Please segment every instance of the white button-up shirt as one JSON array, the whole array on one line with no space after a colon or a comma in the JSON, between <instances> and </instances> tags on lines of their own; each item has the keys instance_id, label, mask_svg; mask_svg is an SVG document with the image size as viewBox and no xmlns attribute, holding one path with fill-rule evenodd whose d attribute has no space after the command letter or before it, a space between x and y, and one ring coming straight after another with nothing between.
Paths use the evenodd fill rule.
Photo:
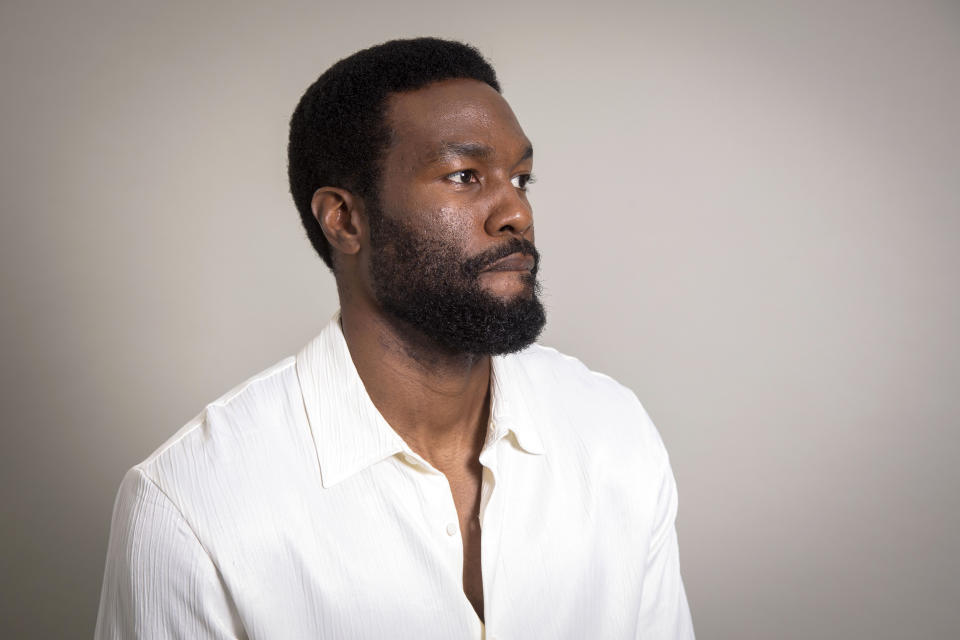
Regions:
<instances>
[{"instance_id":1,"label":"white button-up shirt","mask_svg":"<svg viewBox=\"0 0 960 640\"><path fill-rule=\"evenodd\" d=\"M213 403L124 478L115 504L96 638L301 638L540 639L693 638L692 623L679 571L676 529L677 492L662 440L634 394L616 382L551 349L534 345L519 354L492 358L490 426L479 460L483 467L480 514L485 626L464 594L462 580L463 549L456 509L446 477L410 448L373 406L353 363L336 316L300 353L258 374Z\"/></svg>"}]
</instances>

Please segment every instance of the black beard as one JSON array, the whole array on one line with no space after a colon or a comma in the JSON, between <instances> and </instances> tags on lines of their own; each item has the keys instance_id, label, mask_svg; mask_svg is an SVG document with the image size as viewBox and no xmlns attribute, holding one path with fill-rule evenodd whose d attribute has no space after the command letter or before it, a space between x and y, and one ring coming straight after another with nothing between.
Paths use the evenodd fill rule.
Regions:
<instances>
[{"instance_id":1,"label":"black beard","mask_svg":"<svg viewBox=\"0 0 960 640\"><path fill-rule=\"evenodd\" d=\"M494 355L516 352L532 344L540 334L546 322L545 308L539 299L540 285L536 278L540 256L531 242L515 237L501 246L479 255L468 258L454 246L423 236L404 224L388 217L378 210L369 215L372 247L371 270L374 297L384 311L420 333L445 351L454 354ZM522 276L526 291L509 300L501 300L480 287L479 275L482 270L497 260L515 253L534 256L534 266L530 273Z\"/></svg>"}]
</instances>

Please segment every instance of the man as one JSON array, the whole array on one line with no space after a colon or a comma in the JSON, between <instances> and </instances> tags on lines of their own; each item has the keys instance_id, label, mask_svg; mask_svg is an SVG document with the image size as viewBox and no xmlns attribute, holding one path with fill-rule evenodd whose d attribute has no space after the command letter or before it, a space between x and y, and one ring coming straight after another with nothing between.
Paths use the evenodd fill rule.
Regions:
<instances>
[{"instance_id":1,"label":"man","mask_svg":"<svg viewBox=\"0 0 960 640\"><path fill-rule=\"evenodd\" d=\"M546 322L536 280L539 262L526 190L531 179L533 148L503 97L493 69L469 46L432 38L387 42L339 61L308 88L290 122L289 169L292 193L312 243L336 277L341 310L303 351L256 376L215 402L125 477L116 502L98 623L97 637L276 638L693 638L693 631L678 566L675 483L657 431L631 392L571 358L532 344Z\"/></svg>"}]
</instances>

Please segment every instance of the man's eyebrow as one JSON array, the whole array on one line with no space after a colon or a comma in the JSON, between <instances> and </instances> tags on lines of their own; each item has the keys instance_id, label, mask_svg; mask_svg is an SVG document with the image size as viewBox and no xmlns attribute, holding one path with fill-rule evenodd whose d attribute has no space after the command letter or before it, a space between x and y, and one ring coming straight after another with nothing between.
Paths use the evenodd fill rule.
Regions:
<instances>
[{"instance_id":1,"label":"man's eyebrow","mask_svg":"<svg viewBox=\"0 0 960 640\"><path fill-rule=\"evenodd\" d=\"M481 143L465 142L443 142L429 152L425 158L428 163L433 163L466 157L486 161L490 160L495 155L494 148ZM532 145L527 145L517 163L530 159L533 155Z\"/></svg>"},{"instance_id":2,"label":"man's eyebrow","mask_svg":"<svg viewBox=\"0 0 960 640\"><path fill-rule=\"evenodd\" d=\"M465 157L481 160L489 160L494 154L494 150L490 147L481 143L465 142L443 142L430 150L425 159L430 163L439 162Z\"/></svg>"}]
</instances>

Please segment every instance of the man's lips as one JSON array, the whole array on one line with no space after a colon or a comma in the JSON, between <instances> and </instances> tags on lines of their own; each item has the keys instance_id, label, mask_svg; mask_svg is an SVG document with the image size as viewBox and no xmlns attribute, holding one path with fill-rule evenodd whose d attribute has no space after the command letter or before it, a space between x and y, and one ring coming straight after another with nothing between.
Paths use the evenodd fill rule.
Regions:
<instances>
[{"instance_id":1,"label":"man's lips","mask_svg":"<svg viewBox=\"0 0 960 640\"><path fill-rule=\"evenodd\" d=\"M482 272L524 271L532 271L535 264L535 260L533 256L519 253L514 253L496 261L482 270Z\"/></svg>"}]
</instances>

